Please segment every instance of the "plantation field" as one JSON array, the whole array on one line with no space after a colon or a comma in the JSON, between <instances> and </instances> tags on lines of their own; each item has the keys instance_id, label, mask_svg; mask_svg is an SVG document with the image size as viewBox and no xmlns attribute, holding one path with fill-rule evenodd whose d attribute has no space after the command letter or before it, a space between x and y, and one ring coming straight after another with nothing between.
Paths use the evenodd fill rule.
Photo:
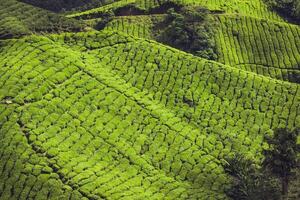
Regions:
<instances>
[{"instance_id":1,"label":"plantation field","mask_svg":"<svg viewBox=\"0 0 300 200\"><path fill-rule=\"evenodd\" d=\"M104 67L103 63L97 64L87 55L85 60L80 59L85 55L52 43L50 39L40 38L28 38L23 41L13 42L6 45L6 51L13 51L20 56L34 48L32 54L27 58L31 60L18 71L16 65L12 66L8 63L12 55L2 55L4 59L2 63L8 66L1 72L7 81L1 93L5 102L12 101L9 106L4 105L2 114L4 125L1 133L5 134L6 123L14 126L21 135L19 135L36 154L46 156L46 161L35 174L44 174L43 167L47 168L47 174L58 174L58 178L71 189L77 189L80 194L89 198L107 196L114 199L127 198L167 197L172 198L224 198L224 194L220 193L219 189L223 188L227 180L219 161L214 155L210 155L209 150L214 146L205 143L210 141L211 136L205 134L198 137L199 130L189 125L155 101L148 95L124 81ZM9 188L4 184L3 195L22 195L25 188L16 188L15 192L11 194ZM47 65L37 65L47 55ZM2 145L10 147L9 140L5 138ZM12 114L9 109L12 105L17 106ZM14 181L8 176L7 184ZM22 198L33 194L26 192ZM17 78L19 73L23 74L22 79ZM104 41L108 42L114 37L109 37ZM39 107L45 107L44 112L40 111ZM14 115L6 121L8 114ZM74 87L83 89L74 91ZM27 183L26 187L35 187ZM4 172L3 180L7 179ZM210 191L211 186L216 189ZM202 191L195 194L195 190ZM200 164L203 169L199 171ZM36 88L34 93L30 92Z\"/></svg>"},{"instance_id":2,"label":"plantation field","mask_svg":"<svg viewBox=\"0 0 300 200\"><path fill-rule=\"evenodd\" d=\"M263 19L255 18L246 16L232 15L213 15L216 29L214 31L214 40L216 43L216 51L218 56L217 61L224 64L241 69L277 79L293 82L299 82L300 74L300 30L299 26L276 22L267 21ZM137 37L149 39L155 39L154 35L156 26L164 21L164 15L142 16L118 17L109 22L105 28L106 30L119 31Z\"/></svg>"},{"instance_id":3,"label":"plantation field","mask_svg":"<svg viewBox=\"0 0 300 200\"><path fill-rule=\"evenodd\" d=\"M264 156L263 151L269 148L263 137L272 135L274 129L279 128L295 129L300 127L300 29L298 25L288 23L260 0L136 0L74 1L72 5L63 1L51 5L44 1L32 1L0 0L0 196L0 200L46 199L95 200L138 200L142 199L157 200L163 199L174 200L218 200L229 199L227 191L236 183L226 170L229 159L239 154L249 159L259 167ZM159 42L159 34L173 22L168 22L171 15L166 11L170 8L180 9L185 6L205 6L208 10L207 19L213 30L208 39L213 41L216 60L209 60ZM193 21L189 27L204 31L194 28L205 22ZM292 191L296 199L299 191ZM297 180L292 185L297 188Z\"/></svg>"},{"instance_id":4,"label":"plantation field","mask_svg":"<svg viewBox=\"0 0 300 200\"><path fill-rule=\"evenodd\" d=\"M58 13L72 12L76 12L86 10L93 9L91 8L103 6L111 3L116 0L74 0L70 1L58 0L19 0L19 1L41 8Z\"/></svg>"},{"instance_id":5,"label":"plantation field","mask_svg":"<svg viewBox=\"0 0 300 200\"><path fill-rule=\"evenodd\" d=\"M145 0L120 0L104 6L97 8L69 15L67 17L88 18L102 14L109 10L117 10L123 7L132 6L137 9L138 13L154 14L158 14L162 12L167 8L171 6L175 3L185 6L187 5L194 6L204 6L213 12L222 13L239 14L244 15L271 20L278 21L285 21L274 12L269 10L262 0L199 0Z\"/></svg>"},{"instance_id":6,"label":"plantation field","mask_svg":"<svg viewBox=\"0 0 300 200\"><path fill-rule=\"evenodd\" d=\"M14 0L0 0L0 39L14 38L19 37L30 34L40 32L51 32L76 31L81 31L84 24L74 19L69 19L64 17L36 7Z\"/></svg>"},{"instance_id":7,"label":"plantation field","mask_svg":"<svg viewBox=\"0 0 300 200\"><path fill-rule=\"evenodd\" d=\"M249 156L254 156L259 159L262 146L262 135L274 127L295 127L299 125L299 88L296 84L278 81L198 58L153 42L111 32L99 33L54 35L49 38L34 36L2 43L1 64L1 73L2 125L1 132L4 136L2 143L2 153L7 160L1 178L5 183L2 187L3 197L22 198L51 193L51 188L59 194L81 196L89 198L134 199L144 198L197 199L224 199L224 191L228 180L222 166L223 158L235 150L239 150ZM13 157L6 153L20 144L24 150ZM29 181L11 192L10 185L20 179ZM40 159L28 165L27 160L31 152ZM58 184L66 185L67 189L62 191ZM34 177L27 170L35 168ZM44 180L45 189L39 183L40 179ZM18 156L18 165L13 164ZM48 187L52 182L59 183ZM11 173L20 175L11 177Z\"/></svg>"},{"instance_id":8,"label":"plantation field","mask_svg":"<svg viewBox=\"0 0 300 200\"><path fill-rule=\"evenodd\" d=\"M164 16L162 15L142 15L137 17L135 16L130 16L120 17L116 18L110 22L106 25L105 30L112 31L118 31L133 36L148 39L154 39L154 35L153 31L154 27L162 21Z\"/></svg>"},{"instance_id":9,"label":"plantation field","mask_svg":"<svg viewBox=\"0 0 300 200\"><path fill-rule=\"evenodd\" d=\"M218 54L219 56L218 61L232 66L274 78L299 83L300 77L300 30L299 26L292 25L284 23L272 23L265 20L247 17L246 17L220 15L216 18L220 27L217 32L215 37Z\"/></svg>"}]
</instances>

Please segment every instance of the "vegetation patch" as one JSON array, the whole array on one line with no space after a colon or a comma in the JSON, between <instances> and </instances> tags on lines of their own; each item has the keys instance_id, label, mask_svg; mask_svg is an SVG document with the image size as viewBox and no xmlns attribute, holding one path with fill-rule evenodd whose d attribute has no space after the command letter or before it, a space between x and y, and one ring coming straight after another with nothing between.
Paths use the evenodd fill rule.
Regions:
<instances>
[{"instance_id":1,"label":"vegetation patch","mask_svg":"<svg viewBox=\"0 0 300 200\"><path fill-rule=\"evenodd\" d=\"M299 199L300 102L299 69L300 57L299 26L287 22L273 11L261 0L91 0L75 1L59 0L22 2L14 0L0 0L0 199L75 200L123 199L216 200L294 200Z\"/></svg>"},{"instance_id":2,"label":"vegetation patch","mask_svg":"<svg viewBox=\"0 0 300 200\"><path fill-rule=\"evenodd\" d=\"M42 9L34 7L25 3L19 2L15 0L10 0L8 1L4 0L0 0L0 9L2 10L0 13L0 39L14 38L33 33L43 33L66 32L77 32L83 30L84 24L78 20L65 18L64 16L58 15Z\"/></svg>"},{"instance_id":3,"label":"vegetation patch","mask_svg":"<svg viewBox=\"0 0 300 200\"><path fill-rule=\"evenodd\" d=\"M210 13L207 9L200 7L184 7L178 12L176 12L175 9L169 9L165 21L161 22L161 24L165 24L165 26L162 30L158 30L158 33L155 39L160 42L182 50L193 54L197 56L212 60L215 60L217 56L215 48L215 43L213 39L213 21L208 14Z\"/></svg>"},{"instance_id":4,"label":"vegetation patch","mask_svg":"<svg viewBox=\"0 0 300 200\"><path fill-rule=\"evenodd\" d=\"M300 1L298 0L264 0L268 5L271 8L277 11L278 13L292 22L298 24L300 24Z\"/></svg>"},{"instance_id":5,"label":"vegetation patch","mask_svg":"<svg viewBox=\"0 0 300 200\"><path fill-rule=\"evenodd\" d=\"M112 2L109 0L19 0L19 1L30 4L34 6L38 7L55 12L75 11L86 10L90 9L94 7L99 7L104 5L107 3Z\"/></svg>"}]
</instances>

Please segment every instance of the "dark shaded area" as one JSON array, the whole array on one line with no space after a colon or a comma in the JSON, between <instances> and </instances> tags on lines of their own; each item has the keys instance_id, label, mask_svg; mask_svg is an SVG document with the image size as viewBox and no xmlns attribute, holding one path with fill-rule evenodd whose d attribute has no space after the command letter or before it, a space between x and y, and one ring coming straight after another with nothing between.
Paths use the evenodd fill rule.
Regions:
<instances>
[{"instance_id":1,"label":"dark shaded area","mask_svg":"<svg viewBox=\"0 0 300 200\"><path fill-rule=\"evenodd\" d=\"M300 1L298 0L264 0L264 1L269 7L277 12L280 16L284 18L291 23L292 23L300 25Z\"/></svg>"},{"instance_id":2,"label":"dark shaded area","mask_svg":"<svg viewBox=\"0 0 300 200\"><path fill-rule=\"evenodd\" d=\"M164 21L158 24L153 28L155 35L157 41L168 45L173 47L193 54L200 57L212 60L215 60L217 57L215 43L213 39L213 19L212 21L208 14L211 12L205 8L201 7L182 7L176 11L173 7L167 11L167 15Z\"/></svg>"},{"instance_id":3,"label":"dark shaded area","mask_svg":"<svg viewBox=\"0 0 300 200\"><path fill-rule=\"evenodd\" d=\"M178 12L181 10L182 6L173 2L167 2L163 3L157 7L152 8L148 10L143 10L139 8L137 8L134 4L130 4L123 7L117 8L114 12L116 16L121 16L138 15L142 15L161 14L166 14L168 10L172 8L173 9Z\"/></svg>"},{"instance_id":4,"label":"dark shaded area","mask_svg":"<svg viewBox=\"0 0 300 200\"><path fill-rule=\"evenodd\" d=\"M81 16L77 16L73 18L86 20L88 19L101 18L105 18L108 14L106 13L113 13L114 16L122 16L139 15L143 15L147 14L146 11L138 8L133 4L128 4L128 5L121 7L117 7L119 8L109 10L109 11L89 13L89 14Z\"/></svg>"},{"instance_id":5,"label":"dark shaded area","mask_svg":"<svg viewBox=\"0 0 300 200\"><path fill-rule=\"evenodd\" d=\"M138 15L142 15L146 14L145 10L140 9L135 7L136 6L129 4L131 5L127 5L123 7L117 8L114 12L116 16L123 16Z\"/></svg>"},{"instance_id":6,"label":"dark shaded area","mask_svg":"<svg viewBox=\"0 0 300 200\"><path fill-rule=\"evenodd\" d=\"M59 12L77 10L87 10L92 8L101 6L107 2L114 2L111 0L18 0L20 1L38 7L55 12Z\"/></svg>"},{"instance_id":7,"label":"dark shaded area","mask_svg":"<svg viewBox=\"0 0 300 200\"><path fill-rule=\"evenodd\" d=\"M274 134L271 138L266 134L265 139L270 146L271 147L263 151L265 158L263 162L263 167L267 168L273 176L278 178L281 183L281 192L283 200L287 199L289 190L289 186L290 182L295 176L294 170L300 168L300 162L298 156L300 152L300 144L297 143L297 138L300 134L300 129L290 130L282 128L274 130Z\"/></svg>"},{"instance_id":8,"label":"dark shaded area","mask_svg":"<svg viewBox=\"0 0 300 200\"><path fill-rule=\"evenodd\" d=\"M195 107L195 104L193 100L191 100L184 96L183 98L183 102L187 104L188 105L190 106L188 107Z\"/></svg>"},{"instance_id":9,"label":"dark shaded area","mask_svg":"<svg viewBox=\"0 0 300 200\"><path fill-rule=\"evenodd\" d=\"M4 39L17 38L30 34L35 33L49 33L72 32L77 32L83 30L84 26L82 22L75 19L70 19L58 14L53 13L24 3L13 0L8 1L0 0L0 9L4 12L0 12L0 39Z\"/></svg>"},{"instance_id":10,"label":"dark shaded area","mask_svg":"<svg viewBox=\"0 0 300 200\"><path fill-rule=\"evenodd\" d=\"M300 151L300 145L296 142L300 132L300 129L289 130L284 128L274 129L274 134L265 133L264 140L266 146L263 151L264 157L261 163L256 163L238 152L232 157L226 158L227 163L223 166L225 171L232 178L232 185L226 192L227 196L234 200L251 200L255 199L268 200L285 200L289 199L289 192L291 187L292 191L297 186L297 171L299 174L300 166L298 155ZM291 180L296 180L295 183Z\"/></svg>"},{"instance_id":11,"label":"dark shaded area","mask_svg":"<svg viewBox=\"0 0 300 200\"><path fill-rule=\"evenodd\" d=\"M126 16L143 15L162 14L166 14L169 9L171 8L178 12L181 10L182 6L182 5L171 2L165 2L167 3L162 3L160 6L147 10L142 9L138 7L133 3L129 4L125 6L120 7L110 10L111 11L99 12L91 13L86 15L74 17L77 19L85 19L83 20L98 18L102 18L106 16L107 14L107 12L113 12L115 16Z\"/></svg>"},{"instance_id":12,"label":"dark shaded area","mask_svg":"<svg viewBox=\"0 0 300 200\"><path fill-rule=\"evenodd\" d=\"M232 184L230 188L225 191L228 197L233 200L255 200L253 199L262 200L280 200L280 194L279 183L275 178L271 176L269 172L265 170L260 168L251 160L238 153L232 158L227 158L227 164L224 168L226 173L229 174L232 180Z\"/></svg>"},{"instance_id":13,"label":"dark shaded area","mask_svg":"<svg viewBox=\"0 0 300 200\"><path fill-rule=\"evenodd\" d=\"M182 5L172 2L165 2L167 3L162 3L160 6L153 8L148 11L149 14L163 14L167 13L168 10L172 8L173 9L175 10L173 11L179 12L183 7Z\"/></svg>"},{"instance_id":14,"label":"dark shaded area","mask_svg":"<svg viewBox=\"0 0 300 200\"><path fill-rule=\"evenodd\" d=\"M115 16L113 12L111 11L109 11L105 13L104 12L103 16L102 16L100 21L96 24L94 28L97 30L101 30L105 28L105 27L113 18Z\"/></svg>"},{"instance_id":15,"label":"dark shaded area","mask_svg":"<svg viewBox=\"0 0 300 200\"><path fill-rule=\"evenodd\" d=\"M295 70L291 71L287 71L289 72L287 74L283 74L285 75L287 80L291 82L300 84L300 72L298 69L297 71ZM300 67L297 68L300 69Z\"/></svg>"}]
</instances>

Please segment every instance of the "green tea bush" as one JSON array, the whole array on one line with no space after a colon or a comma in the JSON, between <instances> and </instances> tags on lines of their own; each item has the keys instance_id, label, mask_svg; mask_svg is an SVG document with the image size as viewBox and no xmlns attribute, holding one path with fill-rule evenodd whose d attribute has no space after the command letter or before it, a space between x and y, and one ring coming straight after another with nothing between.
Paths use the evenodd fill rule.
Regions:
<instances>
[{"instance_id":1,"label":"green tea bush","mask_svg":"<svg viewBox=\"0 0 300 200\"><path fill-rule=\"evenodd\" d=\"M299 53L297 45L298 45L297 39L292 35L298 31L298 27L282 23L274 23L267 21L267 22L263 19L256 19L248 17L244 17L240 16L236 17L219 15L217 18L217 23L216 27L218 27L214 37L216 42L216 46L218 57L218 61L245 70L250 71L282 80L286 80L295 82L298 72L297 66L299 65ZM238 41L233 33L235 29L239 29ZM292 69L288 74L286 71L287 69ZM226 24L232 24L229 26Z\"/></svg>"},{"instance_id":2,"label":"green tea bush","mask_svg":"<svg viewBox=\"0 0 300 200\"><path fill-rule=\"evenodd\" d=\"M22 163L28 163L25 155L37 156L36 165L43 161L43 165L52 168L53 179L89 198L107 198L118 199L122 198L135 199L155 198L198 199L226 199L224 192L230 180L224 170L222 163L226 155L232 156L234 149L259 161L263 147L262 135L283 122L288 126L297 127L299 97L298 87L292 83L276 80L196 57L152 41L129 36L119 33L102 31L88 33L53 35L45 37L33 37L7 41L0 54L1 60L0 77L1 87L1 121L0 132L3 137L0 153L2 160L15 157L6 154L8 145L12 149L20 149L9 142L12 141L27 148L19 150ZM56 190L51 188L50 195L68 195L68 191L61 191L59 183ZM14 198L14 194L3 192L0 197ZM15 104L16 98L25 100L23 105ZM34 57L43 58L50 64L46 65ZM26 178L31 174L32 165L29 171L21 174ZM17 85L19 89L12 92L10 97L8 91ZM6 184L11 183L6 176L2 178ZM22 189L26 190L32 187L25 184ZM245 104L253 105L253 108L244 108ZM38 93L37 100L31 97ZM84 45L92 47L89 51ZM4 168L5 174L10 171ZM38 175L40 170L33 172ZM14 102L7 105L7 101ZM274 112L275 108L281 112ZM44 50L41 46L46 45ZM19 136L11 139L15 135Z\"/></svg>"}]
</instances>

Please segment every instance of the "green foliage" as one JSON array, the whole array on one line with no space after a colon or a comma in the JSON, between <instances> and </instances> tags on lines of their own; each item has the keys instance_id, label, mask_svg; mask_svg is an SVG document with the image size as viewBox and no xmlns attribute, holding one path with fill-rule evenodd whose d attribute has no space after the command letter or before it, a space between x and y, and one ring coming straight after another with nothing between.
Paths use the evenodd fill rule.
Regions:
<instances>
[{"instance_id":1,"label":"green foliage","mask_svg":"<svg viewBox=\"0 0 300 200\"><path fill-rule=\"evenodd\" d=\"M4 0L0 0L0 9L2 10L0 13L0 39L19 37L25 35L36 32L53 32L74 31L78 31L82 30L84 26L82 22L74 19L68 19L60 15L52 13L36 7L14 0L10 0L8 1Z\"/></svg>"},{"instance_id":2,"label":"green foliage","mask_svg":"<svg viewBox=\"0 0 300 200\"><path fill-rule=\"evenodd\" d=\"M263 159L262 150L267 147L263 140L263 135L278 126L296 128L299 124L299 88L296 84L264 77L269 71L277 75L278 71L289 77L297 65L298 29L294 26L246 17L238 17L230 14L237 13L281 21L278 17L264 7L259 0L248 1L232 0L209 1L205 0L133 0L121 0L104 6L73 15L73 17L98 17L106 14L104 21L106 31L95 31L76 33L64 33L39 36L28 36L18 39L0 41L0 172L0 199L201 199L227 199L225 192L232 183L235 191L231 191L231 195L240 195L241 199L277 198L277 182L267 172L263 172L250 160L236 159L230 164L232 179L224 170L224 160L238 152L257 161ZM42 13L35 16L36 10L32 11L32 6L16 3L13 7L10 1L2 1L1 7L8 8L0 18L24 27L30 32L73 31L65 26L65 19L38 9ZM177 43L206 58L214 57L216 44L211 40L219 35L211 34L214 27L220 34L221 52L225 65L185 53L153 41L153 29L162 30L173 24L179 39ZM212 24L207 9L182 5L207 5L214 14L225 12L229 15L214 15L215 21L219 21L223 26L218 28ZM146 16L116 16L111 22L112 12L117 10L119 14L155 13L160 15ZM160 23L166 10L171 7L176 8L165 17L168 24ZM253 65L262 63L272 67L267 70L262 67L249 70ZM96 25L100 19L92 19L87 22ZM240 70L238 64L250 62ZM289 69L276 70L284 66ZM9 16L8 9L14 16ZM246 70L262 74L250 73Z\"/></svg>"},{"instance_id":3,"label":"green foliage","mask_svg":"<svg viewBox=\"0 0 300 200\"><path fill-rule=\"evenodd\" d=\"M266 140L270 146L269 149L264 150L265 160L264 158L263 165L268 168L269 168L272 174L280 179L282 183L282 193L285 197L288 193L288 185L293 175L294 175L293 170L299 167L299 162L298 158L300 151L300 144L297 144L297 137L299 136L300 130L296 129L291 131L286 129L281 128L274 130L274 137L266 137Z\"/></svg>"},{"instance_id":4,"label":"green foliage","mask_svg":"<svg viewBox=\"0 0 300 200\"><path fill-rule=\"evenodd\" d=\"M212 22L208 16L208 10L204 8L200 7L183 7L180 12L175 12L175 9L170 9L164 23L169 24L161 32L157 37L157 41L167 44L171 46L191 53L198 56L212 60L216 59L215 49L215 45L212 36Z\"/></svg>"},{"instance_id":5,"label":"green foliage","mask_svg":"<svg viewBox=\"0 0 300 200\"><path fill-rule=\"evenodd\" d=\"M280 195L278 183L268 172L264 170L259 168L252 160L245 158L242 154L237 154L232 158L227 158L227 164L225 167L225 171L231 176L233 181L232 186L225 192L229 197L234 200L251 200L255 199L274 200L280 200Z\"/></svg>"},{"instance_id":6,"label":"green foliage","mask_svg":"<svg viewBox=\"0 0 300 200\"><path fill-rule=\"evenodd\" d=\"M218 58L218 62L220 62L238 68L274 78L298 83L300 79L298 78L299 74L300 54L298 50L300 46L297 37L292 36L299 31L299 27L285 23L279 23L268 21L264 19L251 18L249 17L220 15L215 18L217 18L216 31L215 35Z\"/></svg>"},{"instance_id":7,"label":"green foliage","mask_svg":"<svg viewBox=\"0 0 300 200\"><path fill-rule=\"evenodd\" d=\"M5 18L1 20L0 31L0 37L3 38L7 38L18 37L29 34L30 33L29 29L17 18L12 16L10 17L5 17Z\"/></svg>"},{"instance_id":8,"label":"green foliage","mask_svg":"<svg viewBox=\"0 0 300 200\"><path fill-rule=\"evenodd\" d=\"M21 1L35 6L40 7L44 9L50 10L55 12L68 11L73 10L71 11L80 10L86 10L94 7L98 7L101 6L107 2L111 2L111 0L71 0L73 1L67 0L21 0Z\"/></svg>"},{"instance_id":9,"label":"green foliage","mask_svg":"<svg viewBox=\"0 0 300 200\"><path fill-rule=\"evenodd\" d=\"M128 12L130 7L134 11L138 11L139 14L160 14L165 13L166 10L170 8L178 8L184 6L191 6L206 7L213 12L217 14L225 13L232 14L239 14L244 16L248 16L267 19L277 21L285 21L277 15L272 11L268 9L266 4L261 0L242 1L240 0L220 0L216 1L198 0L134 0L118 0L120 1L108 2L110 4L82 12L80 12L70 15L72 17L77 17L86 18L89 16L96 16L105 11L110 9L115 10L119 9ZM132 12L133 14L136 12Z\"/></svg>"},{"instance_id":10,"label":"green foliage","mask_svg":"<svg viewBox=\"0 0 300 200\"><path fill-rule=\"evenodd\" d=\"M299 23L300 17L300 4L299 0L264 0L270 7L278 11L278 12L284 16L289 17L294 19L296 23Z\"/></svg>"},{"instance_id":11,"label":"green foliage","mask_svg":"<svg viewBox=\"0 0 300 200\"><path fill-rule=\"evenodd\" d=\"M97 22L96 26L95 24L95 28L96 30L100 30L104 29L107 24L113 19L114 15L114 14L111 10L107 12L101 16L101 20Z\"/></svg>"}]
</instances>

